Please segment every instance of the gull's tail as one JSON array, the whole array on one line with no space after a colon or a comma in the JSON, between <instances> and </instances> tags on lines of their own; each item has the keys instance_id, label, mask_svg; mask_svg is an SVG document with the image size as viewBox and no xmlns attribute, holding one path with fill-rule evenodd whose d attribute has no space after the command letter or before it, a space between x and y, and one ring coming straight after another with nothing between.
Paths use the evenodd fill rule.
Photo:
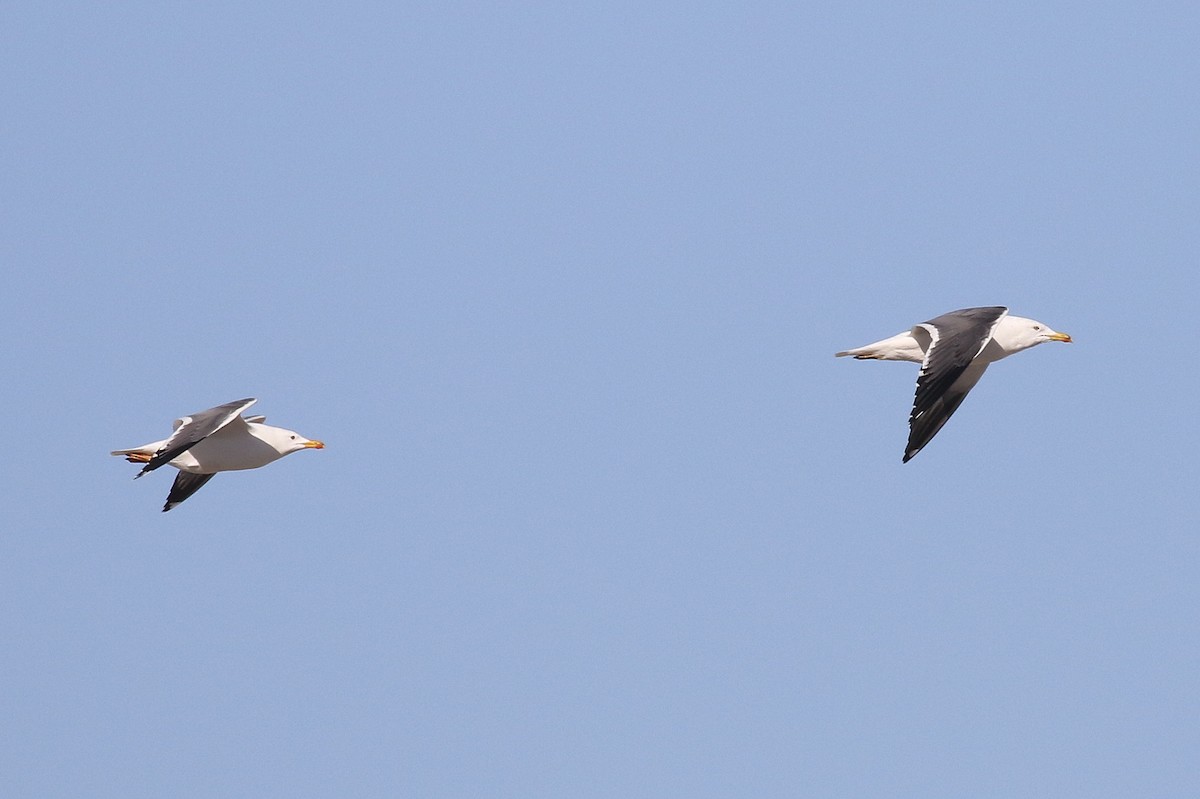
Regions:
<instances>
[{"instance_id":1,"label":"gull's tail","mask_svg":"<svg viewBox=\"0 0 1200 799\"><path fill-rule=\"evenodd\" d=\"M127 462L138 464L148 464L162 442L157 442L153 444L144 445L140 447L112 451L110 454L114 456L124 456ZM145 473L145 468L133 477L136 479Z\"/></svg>"},{"instance_id":2,"label":"gull's tail","mask_svg":"<svg viewBox=\"0 0 1200 799\"><path fill-rule=\"evenodd\" d=\"M859 347L837 352L835 357L852 356L856 359L870 359L907 361L921 363L924 358L924 350L911 331L906 331L888 338Z\"/></svg>"}]
</instances>

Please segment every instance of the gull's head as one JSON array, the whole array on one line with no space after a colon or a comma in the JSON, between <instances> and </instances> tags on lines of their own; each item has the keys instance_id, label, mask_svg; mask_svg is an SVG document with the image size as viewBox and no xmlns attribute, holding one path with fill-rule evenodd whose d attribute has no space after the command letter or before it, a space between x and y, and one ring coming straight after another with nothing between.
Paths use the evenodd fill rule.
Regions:
<instances>
[{"instance_id":1,"label":"gull's head","mask_svg":"<svg viewBox=\"0 0 1200 799\"><path fill-rule=\"evenodd\" d=\"M1031 331L1036 338L1035 343L1043 343L1049 341L1055 341L1069 343L1073 342L1071 336L1065 333L1057 332L1045 324L1035 321L1031 327Z\"/></svg>"},{"instance_id":2,"label":"gull's head","mask_svg":"<svg viewBox=\"0 0 1200 799\"><path fill-rule=\"evenodd\" d=\"M1022 350L1048 341L1073 342L1069 334L1057 332L1047 325L1036 320L1012 316L1008 316L1001 321L1004 326L1005 349L1011 352Z\"/></svg>"},{"instance_id":3,"label":"gull's head","mask_svg":"<svg viewBox=\"0 0 1200 799\"><path fill-rule=\"evenodd\" d=\"M288 454L305 449L323 449L325 445L321 441L309 439L293 431L280 428L269 428L265 424L260 427L269 429L270 442L282 454Z\"/></svg>"},{"instance_id":4,"label":"gull's head","mask_svg":"<svg viewBox=\"0 0 1200 799\"><path fill-rule=\"evenodd\" d=\"M300 436L295 436L294 445L296 451L303 449L323 449L325 446L322 441L307 439Z\"/></svg>"}]
</instances>

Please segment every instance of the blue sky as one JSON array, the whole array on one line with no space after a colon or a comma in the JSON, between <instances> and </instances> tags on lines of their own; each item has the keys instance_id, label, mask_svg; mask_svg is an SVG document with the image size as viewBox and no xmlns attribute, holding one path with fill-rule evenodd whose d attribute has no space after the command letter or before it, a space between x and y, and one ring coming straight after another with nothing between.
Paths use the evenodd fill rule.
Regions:
<instances>
[{"instance_id":1,"label":"blue sky","mask_svg":"<svg viewBox=\"0 0 1200 799\"><path fill-rule=\"evenodd\" d=\"M643 4L22 4L9 10L0 32L2 314L7 500L0 511L1 782L5 796L503 796L520 797L1181 796L1200 790L1197 497L1196 336L1200 12L1188 4ZM848 362L831 356L960 306L1003 304L1076 337L995 365L941 434L912 463L901 465L916 368L909 364ZM220 476L171 514L159 513L171 475L129 480L136 469L106 453L162 437L173 417L243 396L260 397L256 412L327 444L255 472Z\"/></svg>"}]
</instances>

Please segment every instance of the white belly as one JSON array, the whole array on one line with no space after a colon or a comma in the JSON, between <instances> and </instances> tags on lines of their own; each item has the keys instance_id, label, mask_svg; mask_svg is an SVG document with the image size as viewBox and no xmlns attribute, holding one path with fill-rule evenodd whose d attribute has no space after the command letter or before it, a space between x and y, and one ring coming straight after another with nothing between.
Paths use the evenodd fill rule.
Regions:
<instances>
[{"instance_id":1,"label":"white belly","mask_svg":"<svg viewBox=\"0 0 1200 799\"><path fill-rule=\"evenodd\" d=\"M170 465L191 473L212 473L224 471L255 469L266 465L282 457L281 452L244 430L226 434L227 427L212 436L200 442L171 461Z\"/></svg>"}]
</instances>

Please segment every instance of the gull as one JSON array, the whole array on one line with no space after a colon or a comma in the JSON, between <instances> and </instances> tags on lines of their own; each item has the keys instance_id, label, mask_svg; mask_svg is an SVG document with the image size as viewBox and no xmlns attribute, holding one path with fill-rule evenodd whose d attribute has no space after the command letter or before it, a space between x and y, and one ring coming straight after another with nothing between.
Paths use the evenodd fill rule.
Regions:
<instances>
[{"instance_id":1,"label":"gull","mask_svg":"<svg viewBox=\"0 0 1200 799\"><path fill-rule=\"evenodd\" d=\"M179 470L162 511L169 511L195 493L218 472L260 468L288 454L305 449L324 449L322 442L306 438L290 430L265 424L265 416L241 416L256 400L246 397L174 420L174 433L169 438L132 448L113 451L113 456L125 456L128 462L145 464L134 480L166 464Z\"/></svg>"},{"instance_id":2,"label":"gull","mask_svg":"<svg viewBox=\"0 0 1200 799\"><path fill-rule=\"evenodd\" d=\"M836 353L837 357L852 356L857 359L897 360L921 363L913 406L909 421L910 432L903 462L907 463L936 435L982 376L989 364L1026 349L1048 341L1071 342L1071 337L1033 319L1009 315L1006 307L995 306L963 309L949 312L889 338L860 347Z\"/></svg>"}]
</instances>

